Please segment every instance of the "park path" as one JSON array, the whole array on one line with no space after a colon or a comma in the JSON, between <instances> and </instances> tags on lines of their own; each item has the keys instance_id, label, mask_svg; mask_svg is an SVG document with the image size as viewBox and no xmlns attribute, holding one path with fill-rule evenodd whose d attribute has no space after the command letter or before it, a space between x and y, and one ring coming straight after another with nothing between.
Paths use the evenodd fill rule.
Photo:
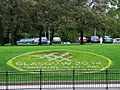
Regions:
<instances>
[{"instance_id":1,"label":"park path","mask_svg":"<svg viewBox=\"0 0 120 90\"><path fill-rule=\"evenodd\" d=\"M38 85L8 85L7 88L4 84L4 86L0 85L0 90L73 90L72 88L73 88L73 85L40 85L42 86ZM120 84L111 84L107 85L110 87L107 89L106 88L106 84L98 85L100 84L93 85L95 84L91 84L87 85L83 85L85 86L81 85L75 85L76 88L74 90L116 90L120 90ZM43 89L40 89L41 88ZM61 89L58 89L59 88Z\"/></svg>"},{"instance_id":2,"label":"park path","mask_svg":"<svg viewBox=\"0 0 120 90\"><path fill-rule=\"evenodd\" d=\"M111 88L109 89L74 89L77 90L120 90L120 88ZM74 90L72 89L41 89L44 90ZM39 89L22 89L25 90L41 90Z\"/></svg>"}]
</instances>

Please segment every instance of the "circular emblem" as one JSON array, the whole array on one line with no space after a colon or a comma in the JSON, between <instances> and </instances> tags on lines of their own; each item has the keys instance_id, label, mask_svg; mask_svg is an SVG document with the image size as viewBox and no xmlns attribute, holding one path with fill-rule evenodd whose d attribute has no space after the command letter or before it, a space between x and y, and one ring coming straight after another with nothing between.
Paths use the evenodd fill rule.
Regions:
<instances>
[{"instance_id":1,"label":"circular emblem","mask_svg":"<svg viewBox=\"0 0 120 90\"><path fill-rule=\"evenodd\" d=\"M105 70L105 69L110 67L112 63L113 62L109 59L103 56L88 52L81 52L69 50L54 50L50 51L40 51L27 53L19 56L17 56L8 61L7 64L12 67L18 70L23 71L34 71L42 69L43 70L74 70L72 69L79 70Z\"/></svg>"}]
</instances>

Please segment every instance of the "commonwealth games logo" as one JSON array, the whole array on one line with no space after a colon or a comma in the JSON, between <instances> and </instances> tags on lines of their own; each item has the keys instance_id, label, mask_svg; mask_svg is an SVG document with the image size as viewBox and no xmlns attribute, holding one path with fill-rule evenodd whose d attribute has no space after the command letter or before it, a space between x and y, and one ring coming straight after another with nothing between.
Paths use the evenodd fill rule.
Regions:
<instances>
[{"instance_id":1,"label":"commonwealth games logo","mask_svg":"<svg viewBox=\"0 0 120 90\"><path fill-rule=\"evenodd\" d=\"M66 53L58 52L52 52L50 53L46 53L38 55L32 55L32 57L38 57L42 59L47 59L49 61L61 62L65 61L69 61L70 63L72 56L72 54L70 53L64 52Z\"/></svg>"},{"instance_id":2,"label":"commonwealth games logo","mask_svg":"<svg viewBox=\"0 0 120 90\"><path fill-rule=\"evenodd\" d=\"M109 59L103 56L88 52L82 52L66 50L53 50L51 51L40 51L32 52L17 56L11 59L7 62L7 66L8 65L18 70L23 71L23 70L30 71L41 70L39 69L46 70L74 70L72 69L81 70L89 70L87 69L96 70L105 70L105 69L110 67L112 63L113 62Z\"/></svg>"}]
</instances>

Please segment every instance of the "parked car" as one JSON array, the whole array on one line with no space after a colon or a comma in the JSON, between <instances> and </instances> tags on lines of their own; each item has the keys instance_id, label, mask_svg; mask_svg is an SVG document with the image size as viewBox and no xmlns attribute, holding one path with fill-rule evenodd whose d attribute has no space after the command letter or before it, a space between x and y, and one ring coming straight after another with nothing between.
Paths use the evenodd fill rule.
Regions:
<instances>
[{"instance_id":1,"label":"parked car","mask_svg":"<svg viewBox=\"0 0 120 90\"><path fill-rule=\"evenodd\" d=\"M34 39L22 39L16 42L19 44L32 44L34 41Z\"/></svg>"},{"instance_id":2,"label":"parked car","mask_svg":"<svg viewBox=\"0 0 120 90\"><path fill-rule=\"evenodd\" d=\"M48 39L46 38L48 37L41 37L41 43L43 44L47 44ZM34 38L34 43L37 44L39 43L39 38Z\"/></svg>"},{"instance_id":3,"label":"parked car","mask_svg":"<svg viewBox=\"0 0 120 90\"><path fill-rule=\"evenodd\" d=\"M99 43L100 41L99 36L92 36L88 37L87 43L88 42Z\"/></svg>"},{"instance_id":4,"label":"parked car","mask_svg":"<svg viewBox=\"0 0 120 90\"><path fill-rule=\"evenodd\" d=\"M120 38L114 38L113 40L113 44L117 44L120 43Z\"/></svg>"},{"instance_id":5,"label":"parked car","mask_svg":"<svg viewBox=\"0 0 120 90\"><path fill-rule=\"evenodd\" d=\"M113 43L113 38L110 36L103 36L103 42L106 43Z\"/></svg>"},{"instance_id":6,"label":"parked car","mask_svg":"<svg viewBox=\"0 0 120 90\"><path fill-rule=\"evenodd\" d=\"M34 38L34 43L37 44L39 43L39 38Z\"/></svg>"},{"instance_id":7,"label":"parked car","mask_svg":"<svg viewBox=\"0 0 120 90\"><path fill-rule=\"evenodd\" d=\"M48 39L46 38L48 37L42 37L41 40L42 45L43 44L47 44Z\"/></svg>"},{"instance_id":8,"label":"parked car","mask_svg":"<svg viewBox=\"0 0 120 90\"><path fill-rule=\"evenodd\" d=\"M61 43L61 38L59 37L53 37L53 43Z\"/></svg>"},{"instance_id":9,"label":"parked car","mask_svg":"<svg viewBox=\"0 0 120 90\"><path fill-rule=\"evenodd\" d=\"M19 44L38 44L39 42L39 38L31 38L27 39L22 39L16 42ZM43 44L47 44L47 38L46 37L42 37L41 40L42 45Z\"/></svg>"},{"instance_id":10,"label":"parked car","mask_svg":"<svg viewBox=\"0 0 120 90\"><path fill-rule=\"evenodd\" d=\"M83 42L86 43L87 42L87 38L85 37L83 37ZM79 37L78 40L79 43L81 43L81 37Z\"/></svg>"}]
</instances>

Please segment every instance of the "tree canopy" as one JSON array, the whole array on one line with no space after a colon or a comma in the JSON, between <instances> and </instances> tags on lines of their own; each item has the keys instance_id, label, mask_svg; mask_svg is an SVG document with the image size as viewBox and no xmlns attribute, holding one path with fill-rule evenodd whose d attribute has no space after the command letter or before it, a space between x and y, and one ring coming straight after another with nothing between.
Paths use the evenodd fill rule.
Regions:
<instances>
[{"instance_id":1,"label":"tree canopy","mask_svg":"<svg viewBox=\"0 0 120 90\"><path fill-rule=\"evenodd\" d=\"M114 37L120 37L120 9L119 4L120 6L120 2L115 0L0 0L0 44L3 45L6 43L10 43L13 45L17 45L16 41L20 39L20 38L31 37L31 38L35 37L39 37L39 45L41 45L41 38L44 34L44 32L47 36L49 32L51 37L47 39L50 39L50 45L52 45L52 40L54 36L60 36L62 39L62 41L66 41L69 40L74 43L76 37L82 36L80 37L92 35L93 30L97 30L95 31L99 32L98 35L103 36L105 32ZM82 45L84 43L82 42L81 42ZM83 37L82 40L83 41Z\"/></svg>"}]
</instances>

